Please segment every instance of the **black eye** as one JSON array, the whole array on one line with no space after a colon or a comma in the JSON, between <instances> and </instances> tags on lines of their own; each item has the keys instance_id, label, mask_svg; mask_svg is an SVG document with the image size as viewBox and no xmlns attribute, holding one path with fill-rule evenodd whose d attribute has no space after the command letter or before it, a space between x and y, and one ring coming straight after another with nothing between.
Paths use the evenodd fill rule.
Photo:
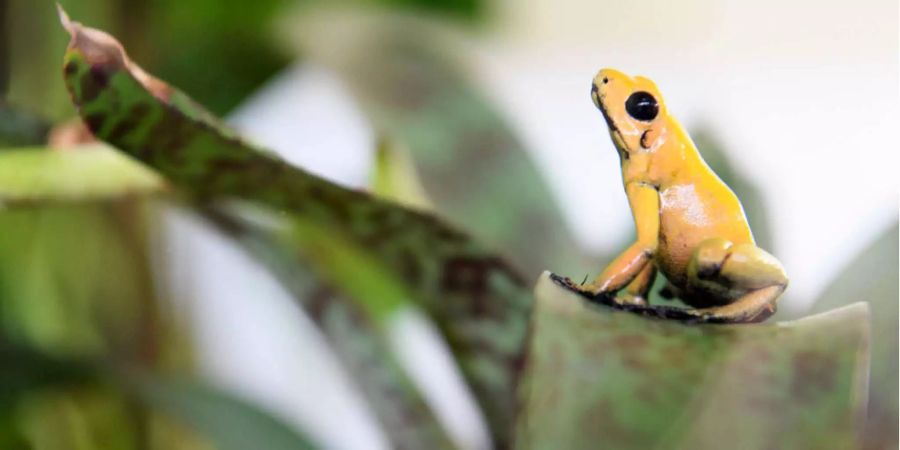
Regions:
<instances>
[{"instance_id":1,"label":"black eye","mask_svg":"<svg viewBox=\"0 0 900 450\"><path fill-rule=\"evenodd\" d=\"M635 119L643 121L651 121L657 116L659 109L656 99L649 93L643 91L639 91L632 94L626 101L625 106L627 113Z\"/></svg>"}]
</instances>

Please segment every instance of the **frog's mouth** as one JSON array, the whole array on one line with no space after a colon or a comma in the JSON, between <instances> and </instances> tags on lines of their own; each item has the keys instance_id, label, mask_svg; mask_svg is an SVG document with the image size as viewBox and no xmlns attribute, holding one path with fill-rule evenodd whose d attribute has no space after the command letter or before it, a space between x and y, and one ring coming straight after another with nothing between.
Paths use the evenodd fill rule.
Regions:
<instances>
[{"instance_id":1,"label":"frog's mouth","mask_svg":"<svg viewBox=\"0 0 900 450\"><path fill-rule=\"evenodd\" d=\"M609 127L610 131L618 132L618 129L609 115L603 103L601 97L600 102L600 106L599 108L601 112L604 119Z\"/></svg>"},{"instance_id":2,"label":"frog's mouth","mask_svg":"<svg viewBox=\"0 0 900 450\"><path fill-rule=\"evenodd\" d=\"M596 96L598 109L599 109L604 119L607 124L610 131L618 131L618 129L608 113L604 103L604 98L597 93L596 88L594 93Z\"/></svg>"},{"instance_id":3,"label":"frog's mouth","mask_svg":"<svg viewBox=\"0 0 900 450\"><path fill-rule=\"evenodd\" d=\"M599 108L608 126L609 132L614 144L618 151L627 157L627 148L621 132L610 117L603 105L602 98L599 102L600 106Z\"/></svg>"}]
</instances>

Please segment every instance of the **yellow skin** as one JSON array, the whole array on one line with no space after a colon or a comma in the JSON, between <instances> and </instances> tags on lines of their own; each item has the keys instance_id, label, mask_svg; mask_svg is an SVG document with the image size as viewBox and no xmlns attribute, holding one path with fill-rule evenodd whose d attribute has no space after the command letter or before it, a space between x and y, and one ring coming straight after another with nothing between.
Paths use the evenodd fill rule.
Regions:
<instances>
[{"instance_id":1,"label":"yellow skin","mask_svg":"<svg viewBox=\"0 0 900 450\"><path fill-rule=\"evenodd\" d=\"M592 98L606 119L611 137L620 156L623 181L636 226L637 240L605 268L593 282L579 288L593 295L612 295L621 290L625 293L616 299L621 303L643 304L657 270L661 270L671 284L665 289L696 309L692 311L699 319L726 322L747 322L763 320L775 312L777 299L788 285L788 279L779 261L756 245L739 200L706 164L692 141L677 120L668 114L661 95L653 82L640 76L630 77L616 70L604 69L593 79Z\"/></svg>"}]
</instances>

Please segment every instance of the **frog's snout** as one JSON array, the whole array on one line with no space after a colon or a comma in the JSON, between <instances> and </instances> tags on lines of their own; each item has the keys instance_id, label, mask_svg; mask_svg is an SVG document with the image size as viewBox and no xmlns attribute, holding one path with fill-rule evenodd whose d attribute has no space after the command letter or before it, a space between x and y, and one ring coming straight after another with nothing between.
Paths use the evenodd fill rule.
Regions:
<instances>
[{"instance_id":1,"label":"frog's snout","mask_svg":"<svg viewBox=\"0 0 900 450\"><path fill-rule=\"evenodd\" d=\"M597 108L603 110L601 90L601 86L598 86L598 82L604 84L608 83L609 79L605 77L601 79L598 77L592 81L591 92L591 96L592 100Z\"/></svg>"}]
</instances>

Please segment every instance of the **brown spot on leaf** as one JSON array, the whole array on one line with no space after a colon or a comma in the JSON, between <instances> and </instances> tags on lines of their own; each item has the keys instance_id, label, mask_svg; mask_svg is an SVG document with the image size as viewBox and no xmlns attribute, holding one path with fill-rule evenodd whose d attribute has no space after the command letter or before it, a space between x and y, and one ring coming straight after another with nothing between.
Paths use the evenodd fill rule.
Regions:
<instances>
[{"instance_id":1,"label":"brown spot on leaf","mask_svg":"<svg viewBox=\"0 0 900 450\"><path fill-rule=\"evenodd\" d=\"M622 351L630 352L640 351L647 347L648 340L646 336L639 334L624 334L616 337L613 341L614 346Z\"/></svg>"},{"instance_id":2,"label":"brown spot on leaf","mask_svg":"<svg viewBox=\"0 0 900 450\"><path fill-rule=\"evenodd\" d=\"M808 350L796 353L792 362L793 376L791 390L795 397L802 401L811 401L818 393L833 389L836 379L837 363L832 355Z\"/></svg>"}]
</instances>

